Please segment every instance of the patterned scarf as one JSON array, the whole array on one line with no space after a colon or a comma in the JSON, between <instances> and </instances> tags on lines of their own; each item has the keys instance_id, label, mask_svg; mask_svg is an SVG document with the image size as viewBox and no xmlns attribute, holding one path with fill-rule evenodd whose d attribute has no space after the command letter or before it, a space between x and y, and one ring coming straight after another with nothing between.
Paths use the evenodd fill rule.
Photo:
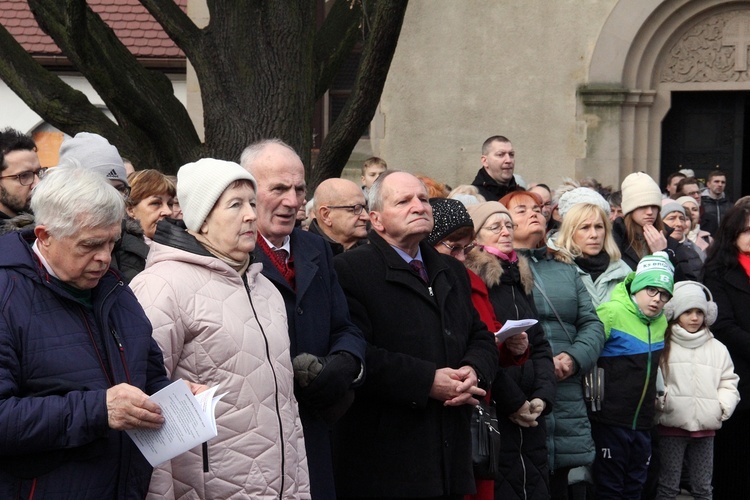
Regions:
<instances>
[{"instance_id":1,"label":"patterned scarf","mask_svg":"<svg viewBox=\"0 0 750 500\"><path fill-rule=\"evenodd\" d=\"M275 251L270 248L263 237L259 236L256 243L269 258L276 268L280 272L292 289L296 291L296 285L294 265L293 256L291 255L287 258L281 255L282 253L287 254L285 250Z\"/></svg>"}]
</instances>

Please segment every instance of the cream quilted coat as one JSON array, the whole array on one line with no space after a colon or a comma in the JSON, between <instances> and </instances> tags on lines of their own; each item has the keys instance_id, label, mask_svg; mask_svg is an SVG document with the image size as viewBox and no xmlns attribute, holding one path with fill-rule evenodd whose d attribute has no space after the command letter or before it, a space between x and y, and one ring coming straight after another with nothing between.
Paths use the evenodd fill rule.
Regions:
<instances>
[{"instance_id":1,"label":"cream quilted coat","mask_svg":"<svg viewBox=\"0 0 750 500\"><path fill-rule=\"evenodd\" d=\"M297 499L310 497L306 455L296 399L293 394L293 379L284 303L277 289L261 274L262 264L252 264L246 273L247 289L238 273L216 257L194 253L153 242L145 270L134 279L130 285L153 325L153 335L163 352L166 369L173 380L181 378L210 386L221 385L218 393L227 392L216 408L218 436L208 442L207 458L199 446L155 469L148 498L190 499L269 498ZM207 459L208 472L204 472L204 463Z\"/></svg>"}]
</instances>

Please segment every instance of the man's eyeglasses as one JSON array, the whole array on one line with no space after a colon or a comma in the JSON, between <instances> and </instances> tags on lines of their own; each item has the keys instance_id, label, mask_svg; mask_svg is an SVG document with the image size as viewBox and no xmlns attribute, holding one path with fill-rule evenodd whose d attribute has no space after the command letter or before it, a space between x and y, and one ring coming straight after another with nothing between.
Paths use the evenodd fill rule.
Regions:
<instances>
[{"instance_id":1,"label":"man's eyeglasses","mask_svg":"<svg viewBox=\"0 0 750 500\"><path fill-rule=\"evenodd\" d=\"M655 297L659 294L659 300L666 303L671 299L671 295L668 292L659 290L658 288L649 286L645 288L645 289L649 297Z\"/></svg>"},{"instance_id":2,"label":"man's eyeglasses","mask_svg":"<svg viewBox=\"0 0 750 500\"><path fill-rule=\"evenodd\" d=\"M44 168L41 168L34 171L26 171L19 174L13 175L0 176L0 179L11 178L16 180L23 186L27 186L31 185L34 181L35 176L41 180L48 169Z\"/></svg>"},{"instance_id":3,"label":"man's eyeglasses","mask_svg":"<svg viewBox=\"0 0 750 500\"><path fill-rule=\"evenodd\" d=\"M331 206L327 206L327 208L332 209L346 209L352 212L353 215L360 215L367 206L360 204L353 205L347 205Z\"/></svg>"},{"instance_id":4,"label":"man's eyeglasses","mask_svg":"<svg viewBox=\"0 0 750 500\"><path fill-rule=\"evenodd\" d=\"M118 183L112 183L112 186L121 194L125 197L129 197L131 190L131 189L127 184L120 182L116 182Z\"/></svg>"},{"instance_id":5,"label":"man's eyeglasses","mask_svg":"<svg viewBox=\"0 0 750 500\"><path fill-rule=\"evenodd\" d=\"M467 255L476 245L472 243L465 246L456 245L452 245L444 241L439 242L450 250L450 254L453 255L463 252L464 255Z\"/></svg>"},{"instance_id":6,"label":"man's eyeglasses","mask_svg":"<svg viewBox=\"0 0 750 500\"><path fill-rule=\"evenodd\" d=\"M482 227L481 229L490 231L495 234L500 234L503 228L509 232L513 232L517 228L518 224L509 222L501 224L496 224L486 227Z\"/></svg>"}]
</instances>

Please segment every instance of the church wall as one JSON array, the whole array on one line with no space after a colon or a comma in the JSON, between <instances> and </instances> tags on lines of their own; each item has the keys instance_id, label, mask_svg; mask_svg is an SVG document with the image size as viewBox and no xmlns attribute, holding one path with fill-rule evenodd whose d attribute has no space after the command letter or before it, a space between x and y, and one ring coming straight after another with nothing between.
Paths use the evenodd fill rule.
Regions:
<instances>
[{"instance_id":1,"label":"church wall","mask_svg":"<svg viewBox=\"0 0 750 500\"><path fill-rule=\"evenodd\" d=\"M545 182L555 187L565 177L591 175L582 169L580 159L586 156L586 119L600 119L579 114L577 90L586 82L592 54L601 29L618 0L529 0L521 2L430 0L412 0L409 5L399 43L381 101L379 124L372 135L373 153L387 159L389 166L435 177L452 185L471 182L478 168L482 141L493 134L508 135L516 150L516 171L528 182ZM617 146L604 141L598 146L605 149ZM620 116L612 116L614 125Z\"/></svg>"}]
</instances>

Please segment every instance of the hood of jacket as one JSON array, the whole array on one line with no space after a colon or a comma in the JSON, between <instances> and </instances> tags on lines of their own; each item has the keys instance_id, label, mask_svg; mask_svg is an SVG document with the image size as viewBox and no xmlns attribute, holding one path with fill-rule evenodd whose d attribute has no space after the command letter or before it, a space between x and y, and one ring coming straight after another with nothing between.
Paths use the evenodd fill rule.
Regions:
<instances>
[{"instance_id":1,"label":"hood of jacket","mask_svg":"<svg viewBox=\"0 0 750 500\"><path fill-rule=\"evenodd\" d=\"M29 213L23 213L14 217L2 220L0 223L0 235L3 235L20 231L28 227L32 228L35 227L35 222L34 215Z\"/></svg>"},{"instance_id":2,"label":"hood of jacket","mask_svg":"<svg viewBox=\"0 0 750 500\"><path fill-rule=\"evenodd\" d=\"M470 252L466 257L465 266L479 276L489 289L500 284L502 277L506 271L503 266L503 261L495 255L485 252L481 245ZM520 277L520 283L525 293L530 294L533 288L533 279L528 260L526 257L519 254L517 265Z\"/></svg>"}]
</instances>

